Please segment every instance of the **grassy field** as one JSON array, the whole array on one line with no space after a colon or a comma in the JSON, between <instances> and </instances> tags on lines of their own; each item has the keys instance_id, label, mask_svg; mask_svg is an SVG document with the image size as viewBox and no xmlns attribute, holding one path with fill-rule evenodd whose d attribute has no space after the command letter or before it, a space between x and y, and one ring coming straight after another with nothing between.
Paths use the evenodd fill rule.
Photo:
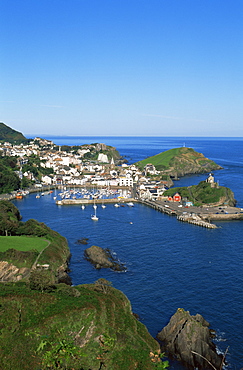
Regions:
<instances>
[{"instance_id":1,"label":"grassy field","mask_svg":"<svg viewBox=\"0 0 243 370\"><path fill-rule=\"evenodd\" d=\"M47 240L40 238L36 237L18 236L0 236L0 252L3 252L11 248L21 251L30 251L28 250L34 249L40 252L41 251L46 247L49 242Z\"/></svg>"},{"instance_id":2,"label":"grassy field","mask_svg":"<svg viewBox=\"0 0 243 370\"><path fill-rule=\"evenodd\" d=\"M175 148L158 154L152 157L147 158L141 161L137 162L137 166L138 164L139 168L143 168L147 165L145 164L151 163L157 168L155 169L161 170L166 169L170 167L170 163L172 159L176 156L180 154L180 149L182 148Z\"/></svg>"}]
</instances>

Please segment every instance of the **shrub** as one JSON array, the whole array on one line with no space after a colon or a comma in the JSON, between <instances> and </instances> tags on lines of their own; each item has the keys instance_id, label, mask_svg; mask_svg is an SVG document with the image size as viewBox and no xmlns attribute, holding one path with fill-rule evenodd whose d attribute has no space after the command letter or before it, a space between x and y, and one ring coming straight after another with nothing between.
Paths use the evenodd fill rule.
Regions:
<instances>
[{"instance_id":1,"label":"shrub","mask_svg":"<svg viewBox=\"0 0 243 370\"><path fill-rule=\"evenodd\" d=\"M49 292L55 289L55 284L54 277L51 271L49 270L40 270L36 269L32 271L30 275L29 280L30 289L35 290L41 291L41 292L45 291Z\"/></svg>"}]
</instances>

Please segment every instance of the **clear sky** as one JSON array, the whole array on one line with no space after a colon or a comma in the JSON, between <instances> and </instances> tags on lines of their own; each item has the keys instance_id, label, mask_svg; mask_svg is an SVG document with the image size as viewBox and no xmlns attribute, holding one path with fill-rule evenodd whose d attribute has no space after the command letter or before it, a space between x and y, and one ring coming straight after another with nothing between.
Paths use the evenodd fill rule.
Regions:
<instances>
[{"instance_id":1,"label":"clear sky","mask_svg":"<svg viewBox=\"0 0 243 370\"><path fill-rule=\"evenodd\" d=\"M26 135L97 135L176 136L243 136L243 0L237 0L0 0L1 27L0 38L0 121Z\"/></svg>"}]
</instances>

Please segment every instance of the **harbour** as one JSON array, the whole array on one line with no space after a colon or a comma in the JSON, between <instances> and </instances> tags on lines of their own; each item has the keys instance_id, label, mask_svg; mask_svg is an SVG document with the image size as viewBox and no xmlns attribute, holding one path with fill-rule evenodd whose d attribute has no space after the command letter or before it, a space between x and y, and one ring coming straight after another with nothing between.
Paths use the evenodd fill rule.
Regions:
<instances>
[{"instance_id":1,"label":"harbour","mask_svg":"<svg viewBox=\"0 0 243 370\"><path fill-rule=\"evenodd\" d=\"M114 203L106 203L106 208L102 209L102 204L98 203L97 214L100 221L94 222L89 218L93 211L93 200L82 209L80 204L57 206L56 201L63 189L54 189L53 193L36 199L34 194L29 194L21 200L12 200L19 209L24 221L34 218L59 232L67 238L72 256L70 262L70 276L74 285L93 282L102 277L112 282L114 287L124 292L131 301L133 312L137 313L153 337L166 325L175 311L181 306L192 314L200 313L216 332L215 342L219 350L223 352L229 347L227 355L228 370L240 369L243 362L241 325L243 318L241 306L243 301L242 284L242 266L243 262L242 243L242 220L222 220L228 216L226 207L213 216L219 219L212 222L218 227L211 229L194 225L179 221L176 213L171 213L172 203L165 203L164 212L138 201L134 203L134 207L114 207ZM238 210L243 206L243 175L242 140L205 139L197 138L187 140L187 145L195 148L224 167L215 174L221 185L227 186L234 191ZM106 141L116 146L122 154L129 153L134 162L140 158L180 144L183 139L177 138L133 138L129 140L125 138L92 138L92 141ZM103 248L108 248L128 267L126 272L116 273L107 269L96 270L83 258L84 246L75 243L79 238L87 238L88 246L97 245ZM205 179L205 175L196 175L182 178L174 185L185 186L196 184ZM171 369L185 370L180 363L172 362ZM186 208L187 213L192 213L194 208ZM178 204L174 204L175 210L178 210ZM230 148L226 154L224 147ZM71 139L67 138L69 145Z\"/></svg>"}]
</instances>

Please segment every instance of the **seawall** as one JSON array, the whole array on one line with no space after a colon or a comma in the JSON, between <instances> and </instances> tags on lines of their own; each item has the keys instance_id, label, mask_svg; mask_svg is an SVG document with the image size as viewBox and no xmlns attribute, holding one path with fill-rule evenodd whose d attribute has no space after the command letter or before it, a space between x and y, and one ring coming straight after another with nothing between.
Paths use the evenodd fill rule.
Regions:
<instances>
[{"instance_id":1,"label":"seawall","mask_svg":"<svg viewBox=\"0 0 243 370\"><path fill-rule=\"evenodd\" d=\"M124 203L128 203L132 202L133 203L137 202L137 200L133 198L123 198L117 199L119 198L98 199L87 199L82 198L78 199L69 199L57 200L56 203L58 205L80 205L97 204L104 204L102 203L109 204L118 203L122 205Z\"/></svg>"}]
</instances>

